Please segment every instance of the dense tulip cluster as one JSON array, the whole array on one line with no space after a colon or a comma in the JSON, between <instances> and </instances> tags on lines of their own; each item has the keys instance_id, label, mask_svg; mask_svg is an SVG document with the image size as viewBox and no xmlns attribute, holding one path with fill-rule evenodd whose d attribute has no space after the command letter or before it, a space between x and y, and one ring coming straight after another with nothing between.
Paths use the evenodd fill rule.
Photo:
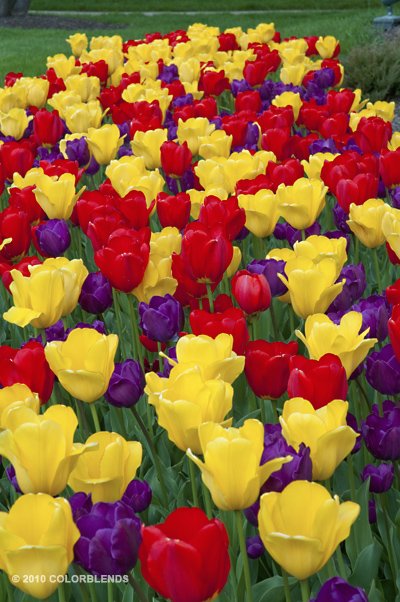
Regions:
<instances>
[{"instance_id":1,"label":"dense tulip cluster","mask_svg":"<svg viewBox=\"0 0 400 602\"><path fill-rule=\"evenodd\" d=\"M100 577L107 580L107 600L117 602L134 599L185 602L286 600L383 601L399 598L398 560L400 553L397 518L400 448L400 262L400 132L393 131L394 103L363 101L361 91L344 88L339 42L333 37L282 38L271 22L252 29L211 27L197 23L184 30L146 35L142 40L74 34L67 39L72 53L49 56L45 72L36 78L8 72L0 91L0 307L3 320L0 341L0 450L3 474L0 490L0 568L4 571L2 590L12 600L12 585L40 600L59 592L59 600L105 599Z\"/></svg>"}]
</instances>

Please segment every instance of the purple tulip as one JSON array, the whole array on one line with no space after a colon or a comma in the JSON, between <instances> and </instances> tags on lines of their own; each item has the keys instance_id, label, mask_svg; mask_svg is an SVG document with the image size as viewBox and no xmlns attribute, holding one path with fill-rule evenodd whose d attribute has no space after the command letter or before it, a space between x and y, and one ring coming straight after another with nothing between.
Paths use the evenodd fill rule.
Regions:
<instances>
[{"instance_id":1,"label":"purple tulip","mask_svg":"<svg viewBox=\"0 0 400 602\"><path fill-rule=\"evenodd\" d=\"M178 69L178 67L174 64L172 64L168 66L167 65L163 65L160 73L159 74L157 79L159 79L163 82L168 84L175 80L179 78Z\"/></svg>"},{"instance_id":2,"label":"purple tulip","mask_svg":"<svg viewBox=\"0 0 400 602\"><path fill-rule=\"evenodd\" d=\"M362 313L362 332L368 328L370 329L366 337L369 338L377 338L379 341L383 341L388 335L388 326L387 324L390 317L390 306L387 301L385 296L381 295L373 295L365 299L360 300L357 304L352 306L352 311L356 311Z\"/></svg>"},{"instance_id":3,"label":"purple tulip","mask_svg":"<svg viewBox=\"0 0 400 602\"><path fill-rule=\"evenodd\" d=\"M246 538L246 546L247 554L250 559L257 559L263 555L265 551L265 549L261 539L258 535Z\"/></svg>"},{"instance_id":4,"label":"purple tulip","mask_svg":"<svg viewBox=\"0 0 400 602\"><path fill-rule=\"evenodd\" d=\"M143 373L139 363L135 360L131 359L127 359L120 363L116 363L114 370L109 382L108 388L105 394L106 400L111 404L117 407L131 407L138 402L143 393L145 384Z\"/></svg>"},{"instance_id":5,"label":"purple tulip","mask_svg":"<svg viewBox=\"0 0 400 602\"><path fill-rule=\"evenodd\" d=\"M366 378L369 384L380 393L390 395L396 395L400 393L400 363L396 358L392 346L388 344L378 351L370 354L366 360Z\"/></svg>"},{"instance_id":6,"label":"purple tulip","mask_svg":"<svg viewBox=\"0 0 400 602\"><path fill-rule=\"evenodd\" d=\"M160 342L167 342L175 337L182 329L184 322L184 315L182 306L176 299L169 294L163 296L153 296L148 304L141 302L139 306L140 326L146 336L152 340Z\"/></svg>"},{"instance_id":7,"label":"purple tulip","mask_svg":"<svg viewBox=\"0 0 400 602\"><path fill-rule=\"evenodd\" d=\"M267 259L256 260L255 258L246 268L249 272L257 274L263 274L270 286L272 297L281 296L287 292L287 288L282 281L278 278L278 274L284 275L285 262L283 260Z\"/></svg>"},{"instance_id":8,"label":"purple tulip","mask_svg":"<svg viewBox=\"0 0 400 602\"><path fill-rule=\"evenodd\" d=\"M90 154L85 136L77 139L66 141L66 147L65 152L69 160L78 162L79 166L85 166L89 163L90 159Z\"/></svg>"},{"instance_id":9,"label":"purple tulip","mask_svg":"<svg viewBox=\"0 0 400 602\"><path fill-rule=\"evenodd\" d=\"M142 481L137 479L133 479L128 485L122 498L122 502L126 503L129 506L133 509L135 513L139 513L147 509L151 503L152 497L152 491L150 487L146 481Z\"/></svg>"},{"instance_id":10,"label":"purple tulip","mask_svg":"<svg viewBox=\"0 0 400 602\"><path fill-rule=\"evenodd\" d=\"M358 300L364 292L366 287L366 278L364 265L360 263L356 265L349 264L343 267L337 281L339 282L345 279L345 283L341 292L334 300L328 308L328 312L336 312L348 310L354 302Z\"/></svg>"},{"instance_id":11,"label":"purple tulip","mask_svg":"<svg viewBox=\"0 0 400 602\"><path fill-rule=\"evenodd\" d=\"M378 406L374 404L371 412L362 425L362 434L368 450L376 458L382 460L396 460L400 459L400 404L395 404L389 400L383 401L383 416L380 415Z\"/></svg>"},{"instance_id":12,"label":"purple tulip","mask_svg":"<svg viewBox=\"0 0 400 602\"><path fill-rule=\"evenodd\" d=\"M346 581L340 577L336 576L326 581L319 591L318 596L311 602L368 602L368 598L364 590L358 587L355 587L351 585Z\"/></svg>"},{"instance_id":13,"label":"purple tulip","mask_svg":"<svg viewBox=\"0 0 400 602\"><path fill-rule=\"evenodd\" d=\"M110 283L106 277L100 272L89 273L84 282L81 291L79 299L79 303L83 309L89 313L98 314L102 313L111 306L113 301L112 294L112 288Z\"/></svg>"},{"instance_id":14,"label":"purple tulip","mask_svg":"<svg viewBox=\"0 0 400 602\"><path fill-rule=\"evenodd\" d=\"M392 206L397 209L400 209L400 186L398 186L394 188L389 190L389 194L391 199Z\"/></svg>"},{"instance_id":15,"label":"purple tulip","mask_svg":"<svg viewBox=\"0 0 400 602\"><path fill-rule=\"evenodd\" d=\"M370 464L365 466L360 476L363 482L370 478L369 489L370 493L383 493L389 490L392 485L394 477L394 468L393 464L385 464L383 463L377 466Z\"/></svg>"},{"instance_id":16,"label":"purple tulip","mask_svg":"<svg viewBox=\"0 0 400 602\"><path fill-rule=\"evenodd\" d=\"M336 203L333 208L333 214L335 223L337 228L346 234L350 234L350 229L348 226L347 221L349 217L348 215L338 203Z\"/></svg>"},{"instance_id":17,"label":"purple tulip","mask_svg":"<svg viewBox=\"0 0 400 602\"><path fill-rule=\"evenodd\" d=\"M42 223L34 229L34 234L39 251L43 256L50 257L57 257L63 254L69 247L71 243L71 237L67 222L62 219L52 219Z\"/></svg>"},{"instance_id":18,"label":"purple tulip","mask_svg":"<svg viewBox=\"0 0 400 602\"><path fill-rule=\"evenodd\" d=\"M141 522L131 507L121 501L110 503L100 502L92 505L89 496L79 493L70 498L70 502L74 520L80 532L80 537L74 547L75 561L82 565L84 569L94 575L123 575L128 573L135 565L137 561L139 548L141 543Z\"/></svg>"},{"instance_id":19,"label":"purple tulip","mask_svg":"<svg viewBox=\"0 0 400 602\"><path fill-rule=\"evenodd\" d=\"M274 232L274 236L279 240L287 240L292 247L295 242L300 242L302 239L302 232L294 228L286 223L278 223L275 228ZM306 236L319 235L321 231L321 227L319 223L315 222L314 224L305 230Z\"/></svg>"}]
</instances>

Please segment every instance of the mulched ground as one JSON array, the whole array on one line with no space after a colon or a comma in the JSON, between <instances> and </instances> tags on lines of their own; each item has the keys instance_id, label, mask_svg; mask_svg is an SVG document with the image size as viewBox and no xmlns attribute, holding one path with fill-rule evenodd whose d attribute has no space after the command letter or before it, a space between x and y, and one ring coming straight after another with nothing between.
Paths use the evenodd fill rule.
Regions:
<instances>
[{"instance_id":1,"label":"mulched ground","mask_svg":"<svg viewBox=\"0 0 400 602\"><path fill-rule=\"evenodd\" d=\"M18 16L14 16L4 17L0 18L0 27L9 27L33 29L59 29L76 31L80 30L101 29L114 30L118 28L128 27L128 23L113 23L87 19L69 18L59 15L55 16L49 15L30 15Z\"/></svg>"}]
</instances>

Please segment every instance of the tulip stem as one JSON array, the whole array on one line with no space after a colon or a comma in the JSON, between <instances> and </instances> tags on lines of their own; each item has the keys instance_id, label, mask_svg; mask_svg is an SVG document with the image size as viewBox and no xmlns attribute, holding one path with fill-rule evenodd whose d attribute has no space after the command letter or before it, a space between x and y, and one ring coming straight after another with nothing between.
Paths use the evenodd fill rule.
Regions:
<instances>
[{"instance_id":1,"label":"tulip stem","mask_svg":"<svg viewBox=\"0 0 400 602\"><path fill-rule=\"evenodd\" d=\"M204 504L206 513L208 518L211 519L212 517L212 506L210 494L208 489L202 481L202 485Z\"/></svg>"},{"instance_id":2,"label":"tulip stem","mask_svg":"<svg viewBox=\"0 0 400 602\"><path fill-rule=\"evenodd\" d=\"M300 581L300 587L302 599L302 602L309 602L310 598L310 591L309 586L308 579L306 579Z\"/></svg>"},{"instance_id":3,"label":"tulip stem","mask_svg":"<svg viewBox=\"0 0 400 602\"><path fill-rule=\"evenodd\" d=\"M338 563L339 569L339 574L340 574L342 578L346 580L348 576L347 574L347 570L345 565L341 548L340 543L336 551L336 555Z\"/></svg>"},{"instance_id":4,"label":"tulip stem","mask_svg":"<svg viewBox=\"0 0 400 602\"><path fill-rule=\"evenodd\" d=\"M129 310L132 329L134 347L136 348L137 355L140 365L143 371L144 365L144 361L143 357L142 350L138 328L138 320L135 314L135 310L134 301L133 295L129 294L128 293Z\"/></svg>"},{"instance_id":5,"label":"tulip stem","mask_svg":"<svg viewBox=\"0 0 400 602\"><path fill-rule=\"evenodd\" d=\"M135 406L132 406L131 409L134 416L137 422L148 445L152 456L154 466L157 474L158 480L160 484L163 504L166 509L168 508L168 498L167 491L164 479L164 475L161 466L158 455L153 442L145 425L142 419Z\"/></svg>"},{"instance_id":6,"label":"tulip stem","mask_svg":"<svg viewBox=\"0 0 400 602\"><path fill-rule=\"evenodd\" d=\"M285 598L285 602L291 602L291 596L289 583L288 576L287 572L282 568L282 575L284 588Z\"/></svg>"},{"instance_id":7,"label":"tulip stem","mask_svg":"<svg viewBox=\"0 0 400 602\"><path fill-rule=\"evenodd\" d=\"M66 602L65 591L64 587L64 583L60 583L58 587L58 596L59 602Z\"/></svg>"},{"instance_id":8,"label":"tulip stem","mask_svg":"<svg viewBox=\"0 0 400 602\"><path fill-rule=\"evenodd\" d=\"M192 496L193 504L195 507L199 507L199 502L196 485L196 479L193 462L191 461L189 457L187 457L187 459L189 470L189 475L191 484Z\"/></svg>"},{"instance_id":9,"label":"tulip stem","mask_svg":"<svg viewBox=\"0 0 400 602\"><path fill-rule=\"evenodd\" d=\"M237 530L239 542L240 551L242 558L244 575L245 579L246 593L247 602L253 602L253 597L251 580L249 564L246 547L244 529L242 512L240 510L236 510L235 513Z\"/></svg>"},{"instance_id":10,"label":"tulip stem","mask_svg":"<svg viewBox=\"0 0 400 602\"><path fill-rule=\"evenodd\" d=\"M107 580L107 602L114 602L113 593L113 583L110 579L108 582Z\"/></svg>"},{"instance_id":11,"label":"tulip stem","mask_svg":"<svg viewBox=\"0 0 400 602\"><path fill-rule=\"evenodd\" d=\"M382 286L381 279L379 263L378 254L377 248L374 248L372 254L373 261L378 290L377 291L378 294L380 294L382 290Z\"/></svg>"},{"instance_id":12,"label":"tulip stem","mask_svg":"<svg viewBox=\"0 0 400 602\"><path fill-rule=\"evenodd\" d=\"M100 432L101 430L98 414L94 402L89 404L96 432Z\"/></svg>"},{"instance_id":13,"label":"tulip stem","mask_svg":"<svg viewBox=\"0 0 400 602\"><path fill-rule=\"evenodd\" d=\"M118 295L117 291L114 287L112 291L113 299L113 303L115 315L116 318L118 331L120 348L120 354L123 356L122 359L126 359L127 357L125 345L125 338L123 335L123 328L122 323L121 310L119 304Z\"/></svg>"},{"instance_id":14,"label":"tulip stem","mask_svg":"<svg viewBox=\"0 0 400 602\"><path fill-rule=\"evenodd\" d=\"M148 599L145 594L139 583L136 579L132 574L128 575L129 582L137 595L139 601L142 602L148 602Z\"/></svg>"},{"instance_id":15,"label":"tulip stem","mask_svg":"<svg viewBox=\"0 0 400 602\"><path fill-rule=\"evenodd\" d=\"M210 313L214 313L214 304L213 295L211 287L211 284L207 282L206 285L207 292L207 296L209 301L209 305Z\"/></svg>"},{"instance_id":16,"label":"tulip stem","mask_svg":"<svg viewBox=\"0 0 400 602\"><path fill-rule=\"evenodd\" d=\"M270 307L269 307L272 324L274 337L275 340L279 340L279 332L276 320L275 310L273 304L273 299L271 299Z\"/></svg>"}]
</instances>

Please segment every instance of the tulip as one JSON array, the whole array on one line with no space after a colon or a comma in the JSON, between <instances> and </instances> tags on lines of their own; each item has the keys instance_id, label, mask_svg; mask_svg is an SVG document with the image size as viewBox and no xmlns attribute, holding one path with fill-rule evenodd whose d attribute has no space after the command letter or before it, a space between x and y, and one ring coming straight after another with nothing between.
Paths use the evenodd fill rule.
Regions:
<instances>
[{"instance_id":1,"label":"tulip","mask_svg":"<svg viewBox=\"0 0 400 602\"><path fill-rule=\"evenodd\" d=\"M335 399L346 400L348 389L347 379L345 370L338 356L329 353L324 355L318 360L308 359L300 355L291 357L289 364L290 374L288 377L287 389L289 398L297 397L301 397L308 400L316 410L325 406Z\"/></svg>"},{"instance_id":2,"label":"tulip","mask_svg":"<svg viewBox=\"0 0 400 602\"><path fill-rule=\"evenodd\" d=\"M0 156L5 178L11 181L15 172L24 177L28 171L32 168L35 157L31 147L22 140L18 142L14 141L10 142L6 142L2 145L0 145Z\"/></svg>"},{"instance_id":3,"label":"tulip","mask_svg":"<svg viewBox=\"0 0 400 602\"><path fill-rule=\"evenodd\" d=\"M68 569L74 558L74 546L79 538L79 532L73 520L70 506L67 500L61 497L55 498L43 493L24 495L17 499L7 514L5 511L0 514L1 525L0 544L0 565L10 578L11 582L25 593L39 599L45 599L54 593Z\"/></svg>"},{"instance_id":4,"label":"tulip","mask_svg":"<svg viewBox=\"0 0 400 602\"><path fill-rule=\"evenodd\" d=\"M249 315L258 313L266 310L270 306L271 300L271 294L268 282L263 274L255 274L242 269L236 273L233 278L231 283L233 295L242 310Z\"/></svg>"},{"instance_id":5,"label":"tulip","mask_svg":"<svg viewBox=\"0 0 400 602\"><path fill-rule=\"evenodd\" d=\"M168 134L167 130L160 128L156 129L152 129L145 131L136 131L133 138L131 145L132 150L135 156L143 158L147 169L153 169L161 167L161 145L168 140Z\"/></svg>"},{"instance_id":6,"label":"tulip","mask_svg":"<svg viewBox=\"0 0 400 602\"><path fill-rule=\"evenodd\" d=\"M397 461L400 457L400 407L389 400L385 400L382 405L383 412L381 416L377 403L372 406L372 411L362 425L362 436L367 448L374 457L380 460L388 460Z\"/></svg>"},{"instance_id":7,"label":"tulip","mask_svg":"<svg viewBox=\"0 0 400 602\"><path fill-rule=\"evenodd\" d=\"M360 510L359 505L352 502L340 503L337 495L332 499L330 493L321 485L304 481L294 481L280 493L273 492L264 494L261 498L259 518L260 535L265 547L274 560L286 571L302 581L317 572L326 564L340 543L349 536L351 526L358 517Z\"/></svg>"},{"instance_id":8,"label":"tulip","mask_svg":"<svg viewBox=\"0 0 400 602\"><path fill-rule=\"evenodd\" d=\"M282 427L282 433L288 443L298 450L301 442L310 448L313 471L313 478L317 480L324 480L330 478L340 463L352 450L356 441L357 433L347 425L346 418L348 407L348 403L342 400L334 400L316 411L310 402L302 398L294 398L285 402L280 420Z\"/></svg>"},{"instance_id":9,"label":"tulip","mask_svg":"<svg viewBox=\"0 0 400 602\"><path fill-rule=\"evenodd\" d=\"M105 396L106 400L111 404L117 407L130 407L136 404L139 400L143 393L145 383L143 373L139 363L132 359L126 359L125 361L115 364L114 372L111 376Z\"/></svg>"},{"instance_id":10,"label":"tulip","mask_svg":"<svg viewBox=\"0 0 400 602\"><path fill-rule=\"evenodd\" d=\"M293 227L300 230L310 227L317 220L325 205L325 196L328 188L319 180L309 180L306 178L300 178L291 186L286 186L282 184L277 188L278 210L284 219Z\"/></svg>"},{"instance_id":11,"label":"tulip","mask_svg":"<svg viewBox=\"0 0 400 602\"><path fill-rule=\"evenodd\" d=\"M152 297L149 304L143 303L139 303L139 310L140 326L146 336L155 341L163 342L167 342L177 336L183 327L184 321L184 315L182 305L174 298L168 294L163 297L157 296Z\"/></svg>"},{"instance_id":12,"label":"tulip","mask_svg":"<svg viewBox=\"0 0 400 602\"><path fill-rule=\"evenodd\" d=\"M394 253L400 259L400 210L392 209L391 211L387 211L384 215L382 219L382 232L387 242Z\"/></svg>"},{"instance_id":13,"label":"tulip","mask_svg":"<svg viewBox=\"0 0 400 602\"><path fill-rule=\"evenodd\" d=\"M262 423L253 419L247 419L242 427L225 429L221 426L213 423L207 423L200 426L198 433L201 448L204 459L204 463L188 449L187 454L192 461L200 468L203 482L210 491L215 505L222 510L242 510L248 507L256 501L261 487L273 472L280 469L282 465L291 460L291 456L275 458L259 466L263 450L264 429Z\"/></svg>"},{"instance_id":14,"label":"tulip","mask_svg":"<svg viewBox=\"0 0 400 602\"><path fill-rule=\"evenodd\" d=\"M370 199L359 206L352 203L350 206L349 219L347 223L351 230L364 245L369 248L375 248L381 245L385 242L385 236L382 231L382 221L385 214L391 211L391 206L380 199Z\"/></svg>"},{"instance_id":15,"label":"tulip","mask_svg":"<svg viewBox=\"0 0 400 602\"><path fill-rule=\"evenodd\" d=\"M69 36L66 40L71 47L71 50L75 57L79 58L83 51L86 50L88 43L88 39L86 34L76 33Z\"/></svg>"},{"instance_id":16,"label":"tulip","mask_svg":"<svg viewBox=\"0 0 400 602\"><path fill-rule=\"evenodd\" d=\"M103 395L107 389L114 367L114 358L118 343L118 335L112 334L107 336L99 333L94 328L76 328L69 333L66 341L54 341L47 344L45 350L46 358L51 368L56 375L61 385L74 397L90 404Z\"/></svg>"},{"instance_id":17,"label":"tulip","mask_svg":"<svg viewBox=\"0 0 400 602\"><path fill-rule=\"evenodd\" d=\"M0 390L0 428L4 429L6 428L7 420L10 410L11 410L17 407L25 407L30 409L38 415L40 407L40 402L38 394L31 391L29 387L24 384L17 383L12 385L4 387Z\"/></svg>"},{"instance_id":18,"label":"tulip","mask_svg":"<svg viewBox=\"0 0 400 602\"><path fill-rule=\"evenodd\" d=\"M279 278L278 274L284 274L285 261L272 258L267 258L269 259L254 260L250 262L246 269L250 272L253 273L263 274L267 280L273 297L282 295L287 292L287 288Z\"/></svg>"},{"instance_id":19,"label":"tulip","mask_svg":"<svg viewBox=\"0 0 400 602\"><path fill-rule=\"evenodd\" d=\"M106 176L110 179L113 189L122 197L124 197L133 190L143 192L146 198L147 206L150 206L151 203L163 189L165 183L163 178L157 169L150 171L146 169L143 157L124 156L119 159L112 160L106 169Z\"/></svg>"},{"instance_id":20,"label":"tulip","mask_svg":"<svg viewBox=\"0 0 400 602\"><path fill-rule=\"evenodd\" d=\"M79 303L86 312L96 314L100 314L112 306L112 288L107 278L100 272L94 272L88 274L83 284L79 298Z\"/></svg>"},{"instance_id":21,"label":"tulip","mask_svg":"<svg viewBox=\"0 0 400 602\"><path fill-rule=\"evenodd\" d=\"M79 102L81 100L79 94L73 92L74 102L70 104L66 104L66 99L63 99L61 105L56 107L64 118L67 126L71 133L87 133L90 128L100 128L102 117L102 111L101 106L98 100L91 100L87 103Z\"/></svg>"},{"instance_id":22,"label":"tulip","mask_svg":"<svg viewBox=\"0 0 400 602\"><path fill-rule=\"evenodd\" d=\"M369 384L380 393L394 396L400 394L400 361L397 360L392 346L388 344L378 351L371 353L366 362L366 378Z\"/></svg>"},{"instance_id":23,"label":"tulip","mask_svg":"<svg viewBox=\"0 0 400 602\"><path fill-rule=\"evenodd\" d=\"M368 598L366 592L361 588L352 586L342 578L338 577L333 577L324 583L318 593L316 598L310 602L332 602L333 600L343 602L368 602Z\"/></svg>"},{"instance_id":24,"label":"tulip","mask_svg":"<svg viewBox=\"0 0 400 602\"><path fill-rule=\"evenodd\" d=\"M166 141L160 146L161 158L161 164L165 174L169 176L182 177L185 171L191 167L192 158L192 154L186 142L181 145L171 141Z\"/></svg>"},{"instance_id":25,"label":"tulip","mask_svg":"<svg viewBox=\"0 0 400 602\"><path fill-rule=\"evenodd\" d=\"M238 199L239 207L245 210L246 216L246 228L256 236L262 238L270 236L273 232L280 216L277 197L271 190L266 189L262 189L253 194L239 194Z\"/></svg>"},{"instance_id":26,"label":"tulip","mask_svg":"<svg viewBox=\"0 0 400 602\"><path fill-rule=\"evenodd\" d=\"M114 502L121 499L129 483L134 477L142 461L142 445L135 441L126 441L119 433L108 432L96 432L87 439L86 445L95 443L98 447L88 455L82 455L70 475L68 483L75 492L83 492L91 495L93 503L102 502Z\"/></svg>"},{"instance_id":27,"label":"tulip","mask_svg":"<svg viewBox=\"0 0 400 602\"><path fill-rule=\"evenodd\" d=\"M206 335L213 338L222 333L233 335L233 351L238 355L244 355L249 336L247 324L245 316L242 310L232 307L228 307L222 311L207 312L207 311L198 309L191 312L189 318L192 331L194 335Z\"/></svg>"},{"instance_id":28,"label":"tulip","mask_svg":"<svg viewBox=\"0 0 400 602\"><path fill-rule=\"evenodd\" d=\"M249 385L253 391L258 397L270 399L278 399L287 389L289 374L289 363L291 358L296 356L298 347L296 342L283 343L279 342L270 343L264 340L251 341L247 346L246 351L245 373Z\"/></svg>"},{"instance_id":29,"label":"tulip","mask_svg":"<svg viewBox=\"0 0 400 602\"><path fill-rule=\"evenodd\" d=\"M365 269L363 263L359 263L358 265L349 264L343 267L339 275L338 280L341 281L345 280L344 286L341 293L337 296L328 308L328 312L346 311L359 299L366 289L366 278Z\"/></svg>"},{"instance_id":30,"label":"tulip","mask_svg":"<svg viewBox=\"0 0 400 602\"><path fill-rule=\"evenodd\" d=\"M61 219L55 219L53 220L49 220L34 228L34 242L40 254L45 257L57 257L62 255L68 248L71 242L71 237L67 222Z\"/></svg>"},{"instance_id":31,"label":"tulip","mask_svg":"<svg viewBox=\"0 0 400 602\"><path fill-rule=\"evenodd\" d=\"M206 117L199 117L197 118L190 118L185 121L181 119L178 120L177 136L177 140L180 145L186 142L193 156L198 155L200 144L200 138L210 135L215 129L215 124L211 123Z\"/></svg>"},{"instance_id":32,"label":"tulip","mask_svg":"<svg viewBox=\"0 0 400 602\"><path fill-rule=\"evenodd\" d=\"M233 351L233 336L225 333L221 333L214 338L204 335L187 335L180 338L177 343L176 348L177 364L183 364L188 367L199 366L203 376L206 380L220 378L231 385L243 370L245 358L237 355Z\"/></svg>"},{"instance_id":33,"label":"tulip","mask_svg":"<svg viewBox=\"0 0 400 602\"><path fill-rule=\"evenodd\" d=\"M293 248L296 256L310 259L317 265L325 259L331 259L335 261L336 267L336 275L338 276L345 263L347 260L347 254L346 250L347 242L346 238L341 234L336 238L329 238L328 235L324 236L320 235L313 235L309 236L304 240L293 243Z\"/></svg>"},{"instance_id":34,"label":"tulip","mask_svg":"<svg viewBox=\"0 0 400 602\"><path fill-rule=\"evenodd\" d=\"M186 193L182 192L174 196L170 196L165 193L160 193L157 197L157 201L156 205L158 218L162 227L175 227L179 230L181 230L188 224L190 216L191 206L190 196Z\"/></svg>"},{"instance_id":35,"label":"tulip","mask_svg":"<svg viewBox=\"0 0 400 602\"><path fill-rule=\"evenodd\" d=\"M41 109L35 113L33 121L33 135L38 145L48 146L52 147L56 145L58 141L62 138L65 133L65 124L60 118L57 109L51 112L45 109Z\"/></svg>"},{"instance_id":36,"label":"tulip","mask_svg":"<svg viewBox=\"0 0 400 602\"><path fill-rule=\"evenodd\" d=\"M173 511L162 524L144 527L142 531L143 540L139 553L143 577L157 593L173 602L203 602L215 598L224 587L230 570L229 547L228 535L224 524L217 519L208 519L200 508L182 508ZM178 580L176 574L180 575Z\"/></svg>"},{"instance_id":37,"label":"tulip","mask_svg":"<svg viewBox=\"0 0 400 602\"><path fill-rule=\"evenodd\" d=\"M323 314L316 314L308 317L305 324L305 335L297 330L295 332L297 336L305 345L309 352L311 359L319 359L327 353L332 353L339 357L346 371L347 378L349 378L354 371L365 358L370 350L376 343L378 339L366 339L367 331L360 332L362 321L362 314L358 312L349 312L344 315L339 324L336 324L328 317Z\"/></svg>"},{"instance_id":38,"label":"tulip","mask_svg":"<svg viewBox=\"0 0 400 602\"><path fill-rule=\"evenodd\" d=\"M120 131L117 125L113 124L106 124L99 128L89 128L87 134L86 138L90 153L100 165L108 165L116 156L118 150L123 143L123 137L120 137Z\"/></svg>"},{"instance_id":39,"label":"tulip","mask_svg":"<svg viewBox=\"0 0 400 602\"><path fill-rule=\"evenodd\" d=\"M381 464L377 466L370 464L365 466L360 476L362 481L366 481L369 477L369 491L372 493L383 493L389 490L393 484L394 476L394 468L393 464Z\"/></svg>"},{"instance_id":40,"label":"tulip","mask_svg":"<svg viewBox=\"0 0 400 602\"><path fill-rule=\"evenodd\" d=\"M0 130L3 136L10 136L19 141L23 136L30 122L33 118L33 116L27 116L25 109L19 108L12 108L6 113L0 112Z\"/></svg>"},{"instance_id":41,"label":"tulip","mask_svg":"<svg viewBox=\"0 0 400 602\"><path fill-rule=\"evenodd\" d=\"M0 453L8 459L15 469L18 484L23 493L37 493L42 492L51 495L57 495L65 489L70 474L82 454L94 446L73 443L73 435L78 425L78 421L72 408L61 405L50 406L43 415L37 415L36 411L22 404L9 409L4 420L5 430L0 433Z\"/></svg>"},{"instance_id":42,"label":"tulip","mask_svg":"<svg viewBox=\"0 0 400 602\"><path fill-rule=\"evenodd\" d=\"M44 211L49 219L68 219L71 215L80 193L76 193L75 186L75 176L70 173L64 173L57 178L54 178L44 174L38 177L36 181L36 186L34 192L37 202Z\"/></svg>"},{"instance_id":43,"label":"tulip","mask_svg":"<svg viewBox=\"0 0 400 602\"><path fill-rule=\"evenodd\" d=\"M74 519L80 533L80 537L74 547L75 559L85 570L94 575L123 575L132 570L137 561L139 548L142 540L141 533L141 520L136 516L132 507L122 501L111 503L101 503L92 504L90 497L82 493L76 493L69 500L72 510Z\"/></svg>"},{"instance_id":44,"label":"tulip","mask_svg":"<svg viewBox=\"0 0 400 602\"><path fill-rule=\"evenodd\" d=\"M239 237L245 223L246 218L245 211L239 207L238 201L236 197L229 197L226 201L222 201L213 195L205 197L198 217L199 222L211 229L221 226L226 238L232 241Z\"/></svg>"},{"instance_id":45,"label":"tulip","mask_svg":"<svg viewBox=\"0 0 400 602\"><path fill-rule=\"evenodd\" d=\"M196 453L201 453L201 447L199 437L199 427L206 422L221 423L231 425L231 419L224 422L226 415L232 410L233 389L231 385L218 378L206 380L197 366L189 368L178 364L172 368L168 378L161 378L153 372L146 373L146 381L147 385L145 391L149 395L148 402L155 407L159 424L167 430L169 439L180 449L185 452L189 447Z\"/></svg>"},{"instance_id":46,"label":"tulip","mask_svg":"<svg viewBox=\"0 0 400 602\"><path fill-rule=\"evenodd\" d=\"M31 236L29 220L29 216L26 212L13 207L8 207L0 213L0 239L2 239L2 247L0 257L10 260L18 260L28 252L31 241Z\"/></svg>"},{"instance_id":47,"label":"tulip","mask_svg":"<svg viewBox=\"0 0 400 602\"><path fill-rule=\"evenodd\" d=\"M14 306L2 315L5 320L23 327L30 324L36 328L45 328L53 324L62 317L72 312L77 304L82 285L88 273L81 259L69 260L63 257L45 259L44 264L28 266L30 275L25 277L17 270L11 270L13 281L10 286L10 290L13 296ZM42 294L45 289L47 294Z\"/></svg>"},{"instance_id":48,"label":"tulip","mask_svg":"<svg viewBox=\"0 0 400 602\"><path fill-rule=\"evenodd\" d=\"M370 329L366 338L376 338L380 341L383 341L388 335L388 322L390 314L389 306L384 296L380 295L371 295L371 296L361 300L352 306L352 311L356 311L362 313L362 330Z\"/></svg>"}]
</instances>

